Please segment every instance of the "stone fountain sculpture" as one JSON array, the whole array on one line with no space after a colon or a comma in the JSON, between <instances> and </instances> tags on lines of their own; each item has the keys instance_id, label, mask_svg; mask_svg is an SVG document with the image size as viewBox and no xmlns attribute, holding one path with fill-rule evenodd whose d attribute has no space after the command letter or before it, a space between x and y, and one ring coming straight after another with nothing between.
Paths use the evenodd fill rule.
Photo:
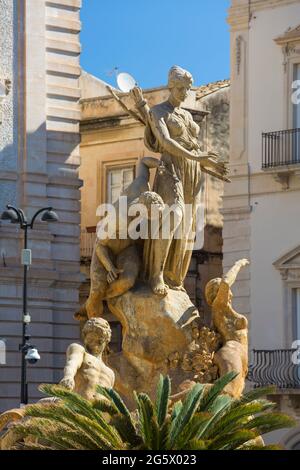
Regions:
<instances>
[{"instance_id":1,"label":"stone fountain sculpture","mask_svg":"<svg viewBox=\"0 0 300 470\"><path fill-rule=\"evenodd\" d=\"M114 205L117 215L128 224L133 221L133 205L145 205L145 210L139 220L139 225L146 228L138 239L127 231L125 237L120 236L122 222L115 223L115 227L106 238L97 238L91 265L91 288L88 300L75 316L84 324L87 319L102 316L104 301L112 314L121 322L123 330L122 352L109 354L108 361L116 376L115 388L129 399L133 390L146 392L153 395L159 374L170 374L174 392L180 391L182 384L198 382L211 383L218 377L235 367L241 375L227 392L236 397L242 390L247 367L247 321L234 312L231 306L230 287L236 276L229 274L221 280L213 280L207 287L207 295L213 311L211 326L203 326L197 309L193 304L184 288L184 282L191 259L197 224L197 210L199 205L203 171L228 182L226 168L214 152L202 152L198 138L200 128L188 111L181 107L193 83L191 74L176 65L170 69L168 80L170 95L168 100L150 109L139 87L135 87L130 91L136 110L130 113L145 124L145 143L149 150L161 154L160 160L150 157L142 158L137 177ZM150 168L156 168L156 173L153 188L149 186ZM121 198L127 200L127 211L121 211ZM124 108L123 102L110 90L113 95ZM239 263L239 269L244 265L245 261ZM238 267L232 269L237 274ZM156 209L153 217L153 205ZM99 226L103 228L103 219ZM237 354L240 360L234 360ZM164 231L167 225L167 236Z\"/></svg>"},{"instance_id":2,"label":"stone fountain sculpture","mask_svg":"<svg viewBox=\"0 0 300 470\"><path fill-rule=\"evenodd\" d=\"M160 154L161 158L146 157L141 160L136 178L113 206L113 218L100 219L91 265L91 289L87 301L74 316L80 321L84 346L74 343L67 349L67 358L61 385L91 400L99 398L96 389L97 385L113 387L131 404L133 390L146 392L153 397L159 374L171 376L173 397L183 397L195 382L211 384L219 377L234 369L239 375L226 388L225 392L236 398L243 392L248 364L248 340L247 319L233 310L231 288L241 268L248 264L248 260L240 260L220 279L213 279L207 285L205 294L212 311L211 325L203 325L198 312L184 288L184 282L190 263L196 232L198 208L202 181L201 172L206 172L224 181L228 181L226 167L213 152L202 153L198 138L199 128L188 111L181 107L192 84L192 74L175 65L170 69L168 83L170 95L168 100L150 109L139 88L135 87L131 92L136 108L134 113L110 90L112 94L127 111L145 124L145 144L152 151ZM102 361L102 354L111 337L109 325L102 317L104 301L110 311L122 324L122 352L109 354L107 364ZM15 409L0 415L0 430L9 423L23 418L24 410ZM12 428L1 440L1 448L9 448L14 440ZM150 169L156 170L153 188L149 187ZM103 229L110 224L108 233ZM44 399L45 407L50 399ZM128 229L133 224L134 230ZM138 223L135 216L138 212Z\"/></svg>"}]
</instances>

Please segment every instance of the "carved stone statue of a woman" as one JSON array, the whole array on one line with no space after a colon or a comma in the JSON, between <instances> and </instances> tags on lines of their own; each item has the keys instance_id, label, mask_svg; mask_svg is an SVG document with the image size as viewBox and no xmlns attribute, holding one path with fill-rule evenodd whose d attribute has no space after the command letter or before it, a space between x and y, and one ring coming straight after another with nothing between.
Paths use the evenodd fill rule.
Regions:
<instances>
[{"instance_id":1,"label":"carved stone statue of a woman","mask_svg":"<svg viewBox=\"0 0 300 470\"><path fill-rule=\"evenodd\" d=\"M162 171L157 171L154 184L153 190L161 196L166 206L166 210L172 206L174 214L170 222L170 228L168 237L162 235L162 226L165 221L163 214L159 236L145 241L143 265L145 273L155 294L166 296L168 287L181 289L189 267L192 253L196 220L196 213L199 200L201 181L201 165L212 168L222 174L226 171L223 165L217 162L213 153L207 154L201 153L198 139L199 127L193 120L192 115L186 110L181 107L186 98L193 81L192 75L187 71L177 66L173 66L169 71L168 86L170 93L168 100L155 106L151 110L145 109L147 105L139 88L133 88L132 93L140 113L146 117L145 143L150 150L161 153Z\"/></svg>"}]
</instances>

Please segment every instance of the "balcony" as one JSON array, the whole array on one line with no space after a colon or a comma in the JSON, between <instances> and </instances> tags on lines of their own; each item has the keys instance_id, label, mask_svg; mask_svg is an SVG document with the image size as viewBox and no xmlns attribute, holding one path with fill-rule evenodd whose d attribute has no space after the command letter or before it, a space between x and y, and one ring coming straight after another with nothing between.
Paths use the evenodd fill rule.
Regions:
<instances>
[{"instance_id":1,"label":"balcony","mask_svg":"<svg viewBox=\"0 0 300 470\"><path fill-rule=\"evenodd\" d=\"M93 251L94 244L96 239L96 232L94 231L89 231L85 229L81 230L80 247L80 255L82 259L86 259L87 260L91 259Z\"/></svg>"},{"instance_id":2,"label":"balcony","mask_svg":"<svg viewBox=\"0 0 300 470\"><path fill-rule=\"evenodd\" d=\"M283 189L289 189L289 179L292 173L300 177L300 129L289 129L291 130L286 130L264 133L262 135L262 170L273 173L275 180L283 185Z\"/></svg>"},{"instance_id":3,"label":"balcony","mask_svg":"<svg viewBox=\"0 0 300 470\"><path fill-rule=\"evenodd\" d=\"M253 361L249 368L248 379L253 382L255 387L261 387L271 385L276 385L278 389L300 389L300 365L294 364L292 358L293 354L298 350L288 349L279 349L275 350L253 350Z\"/></svg>"}]
</instances>

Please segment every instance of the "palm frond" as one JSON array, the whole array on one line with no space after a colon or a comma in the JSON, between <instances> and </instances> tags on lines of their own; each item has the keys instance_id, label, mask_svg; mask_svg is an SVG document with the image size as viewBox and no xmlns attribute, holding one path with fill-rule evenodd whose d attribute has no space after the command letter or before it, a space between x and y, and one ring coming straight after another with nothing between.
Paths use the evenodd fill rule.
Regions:
<instances>
[{"instance_id":1,"label":"palm frond","mask_svg":"<svg viewBox=\"0 0 300 470\"><path fill-rule=\"evenodd\" d=\"M170 395L171 383L169 376L164 377L160 374L159 382L157 388L156 400L155 407L157 417L158 425L162 426L165 420L167 415L168 405Z\"/></svg>"},{"instance_id":2,"label":"palm frond","mask_svg":"<svg viewBox=\"0 0 300 470\"><path fill-rule=\"evenodd\" d=\"M175 443L177 436L182 432L184 428L187 424L192 418L195 413L196 412L200 402L204 387L202 384L196 384L190 391L184 401L178 414L172 422L170 430L170 440L169 444L171 448Z\"/></svg>"},{"instance_id":3,"label":"palm frond","mask_svg":"<svg viewBox=\"0 0 300 470\"><path fill-rule=\"evenodd\" d=\"M270 450L274 451L283 450L282 446L278 445L257 445L253 444L253 445L245 443L245 444L239 447L238 450Z\"/></svg>"},{"instance_id":4,"label":"palm frond","mask_svg":"<svg viewBox=\"0 0 300 470\"><path fill-rule=\"evenodd\" d=\"M209 389L201 384L196 384L183 402L177 402L168 409L170 392L170 378L160 376L154 404L146 393L133 393L138 407L135 412L130 412L120 395L112 389L98 387L98 392L104 397L98 400L88 401L77 394L59 386L43 384L40 388L44 393L58 398L58 402L37 404L26 407L25 414L26 419L15 425L13 429L19 439L31 438L13 445L18 449L46 449L67 450L71 449L108 450L204 450L208 449L221 450L259 450L278 449L278 446L263 446L261 439L254 439L262 434L295 425L295 420L285 415L271 411L275 404L261 397L272 393L273 387L252 390L239 399L234 399L223 393L224 387L238 375L234 371L216 381Z\"/></svg>"},{"instance_id":5,"label":"palm frond","mask_svg":"<svg viewBox=\"0 0 300 470\"><path fill-rule=\"evenodd\" d=\"M187 445L185 450L199 450L199 451L203 450L207 450L208 444L207 442L203 440L193 439Z\"/></svg>"},{"instance_id":6,"label":"palm frond","mask_svg":"<svg viewBox=\"0 0 300 470\"><path fill-rule=\"evenodd\" d=\"M140 421L140 428L141 436L143 440L144 444L147 449L151 449L153 442L158 442L158 424L155 418L156 418L154 406L151 400L147 394L143 393L138 394L134 393L135 399L138 406L138 410Z\"/></svg>"},{"instance_id":7,"label":"palm frond","mask_svg":"<svg viewBox=\"0 0 300 470\"><path fill-rule=\"evenodd\" d=\"M276 386L271 385L267 387L261 387L255 388L249 391L244 393L237 401L241 403L252 401L270 395L274 394L276 391Z\"/></svg>"},{"instance_id":8,"label":"palm frond","mask_svg":"<svg viewBox=\"0 0 300 470\"><path fill-rule=\"evenodd\" d=\"M234 450L245 444L247 442L256 438L257 434L253 431L241 429L231 433L229 433L222 436L213 440L208 447L208 450Z\"/></svg>"},{"instance_id":9,"label":"palm frond","mask_svg":"<svg viewBox=\"0 0 300 470\"><path fill-rule=\"evenodd\" d=\"M129 448L135 448L140 445L141 445L142 441L141 437L138 435L136 430L129 421L127 417L121 414L112 415L110 423L113 427L115 427L123 441L128 444Z\"/></svg>"},{"instance_id":10,"label":"palm frond","mask_svg":"<svg viewBox=\"0 0 300 470\"><path fill-rule=\"evenodd\" d=\"M255 414L260 413L270 408L273 408L273 404L266 401L258 400L253 402L246 402L243 404L228 409L223 415L219 415L219 419L212 425L211 423L210 429L206 435L208 437L213 434L219 435L218 434L236 430L237 429L243 427L243 422L241 422L241 419L248 418Z\"/></svg>"},{"instance_id":11,"label":"palm frond","mask_svg":"<svg viewBox=\"0 0 300 470\"><path fill-rule=\"evenodd\" d=\"M114 427L108 425L102 417L96 419L92 419L73 411L67 407L62 405L50 405L46 406L42 405L31 405L26 410L26 416L50 420L53 425L57 423L68 426L70 430L76 430L84 435L86 434L94 440L99 441L101 448L105 447L108 449L116 449L121 445L122 447L122 440Z\"/></svg>"},{"instance_id":12,"label":"palm frond","mask_svg":"<svg viewBox=\"0 0 300 470\"><path fill-rule=\"evenodd\" d=\"M244 429L256 429L260 434L264 434L275 430L292 427L296 425L296 420L291 417L281 413L270 412L272 413L268 413L258 416L254 417L244 424Z\"/></svg>"},{"instance_id":13,"label":"palm frond","mask_svg":"<svg viewBox=\"0 0 300 470\"><path fill-rule=\"evenodd\" d=\"M199 411L209 411L209 409L213 404L215 399L216 399L226 386L228 384L237 377L238 373L232 371L217 380L216 381L210 389L205 393L204 393L199 406Z\"/></svg>"}]
</instances>

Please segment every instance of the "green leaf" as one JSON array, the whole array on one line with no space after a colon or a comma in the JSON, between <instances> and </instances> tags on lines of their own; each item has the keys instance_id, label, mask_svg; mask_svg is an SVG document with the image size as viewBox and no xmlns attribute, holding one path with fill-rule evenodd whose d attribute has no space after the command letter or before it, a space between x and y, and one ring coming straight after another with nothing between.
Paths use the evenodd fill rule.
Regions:
<instances>
[{"instance_id":1,"label":"green leaf","mask_svg":"<svg viewBox=\"0 0 300 470\"><path fill-rule=\"evenodd\" d=\"M232 371L217 380L209 390L205 393L204 393L199 406L199 411L208 411L210 406L212 406L214 401L223 390L226 386L228 384L238 376L238 372Z\"/></svg>"},{"instance_id":2,"label":"green leaf","mask_svg":"<svg viewBox=\"0 0 300 470\"><path fill-rule=\"evenodd\" d=\"M270 386L266 387L261 387L255 388L243 394L239 400L236 400L241 403L248 402L270 395L274 394L276 391L276 386Z\"/></svg>"},{"instance_id":3,"label":"green leaf","mask_svg":"<svg viewBox=\"0 0 300 470\"><path fill-rule=\"evenodd\" d=\"M141 438L137 433L135 428L133 428L132 424L126 416L119 414L112 416L110 424L115 427L124 442L126 442L128 447L131 448L136 447L142 443Z\"/></svg>"},{"instance_id":4,"label":"green leaf","mask_svg":"<svg viewBox=\"0 0 300 470\"><path fill-rule=\"evenodd\" d=\"M161 374L160 376L159 383L158 383L156 399L156 404L155 406L157 418L159 426L162 426L165 420L167 415L168 405L170 394L171 384L169 376L168 376L164 378Z\"/></svg>"},{"instance_id":5,"label":"green leaf","mask_svg":"<svg viewBox=\"0 0 300 470\"><path fill-rule=\"evenodd\" d=\"M172 414L171 415L171 419L172 421L175 420L175 419L179 414L181 410L183 405L181 401L176 402L173 406Z\"/></svg>"},{"instance_id":6,"label":"green leaf","mask_svg":"<svg viewBox=\"0 0 300 470\"><path fill-rule=\"evenodd\" d=\"M126 406L124 402L120 396L116 391L111 388L106 388L99 386L97 388L98 393L99 393L105 396L115 405L117 410L123 415L128 417L128 419L131 419L131 415L130 412Z\"/></svg>"},{"instance_id":7,"label":"green leaf","mask_svg":"<svg viewBox=\"0 0 300 470\"><path fill-rule=\"evenodd\" d=\"M178 414L172 422L170 430L170 447L174 446L177 438L183 430L195 413L199 405L201 397L203 392L204 386L201 384L196 384L188 394Z\"/></svg>"},{"instance_id":8,"label":"green leaf","mask_svg":"<svg viewBox=\"0 0 300 470\"><path fill-rule=\"evenodd\" d=\"M254 417L244 424L244 429L254 429L258 430L259 434L264 434L275 430L292 427L297 424L296 420L284 414L280 413L276 413L272 412L273 413L268 413L255 417Z\"/></svg>"},{"instance_id":9,"label":"green leaf","mask_svg":"<svg viewBox=\"0 0 300 470\"><path fill-rule=\"evenodd\" d=\"M209 437L213 434L221 434L233 431L243 427L243 422L242 424L241 419L250 418L255 414L260 413L273 406L270 402L257 400L252 402L239 405L240 406L229 407L223 415L218 417L219 418L215 424L210 426L210 429L206 432L206 437Z\"/></svg>"},{"instance_id":10,"label":"green leaf","mask_svg":"<svg viewBox=\"0 0 300 470\"><path fill-rule=\"evenodd\" d=\"M279 445L266 445L268 446L260 445L253 445L245 443L245 444L239 447L238 450L273 450L271 451L283 450L283 448Z\"/></svg>"},{"instance_id":11,"label":"green leaf","mask_svg":"<svg viewBox=\"0 0 300 470\"><path fill-rule=\"evenodd\" d=\"M144 393L140 393L138 394L134 393L135 398L138 405L138 409L140 421L140 429L142 438L147 449L151 449L154 437L153 432L153 422L152 417L153 419L155 413L154 406L151 401L148 395Z\"/></svg>"},{"instance_id":12,"label":"green leaf","mask_svg":"<svg viewBox=\"0 0 300 470\"><path fill-rule=\"evenodd\" d=\"M207 442L203 440L194 439L190 441L189 442L184 450L199 450L199 451L203 450L207 450Z\"/></svg>"},{"instance_id":13,"label":"green leaf","mask_svg":"<svg viewBox=\"0 0 300 470\"><path fill-rule=\"evenodd\" d=\"M158 450L167 450L167 444L168 446L170 427L171 423L170 419L166 419L160 429L159 435L159 439Z\"/></svg>"},{"instance_id":14,"label":"green leaf","mask_svg":"<svg viewBox=\"0 0 300 470\"><path fill-rule=\"evenodd\" d=\"M210 450L234 450L238 448L242 445L251 440L255 439L258 435L253 431L241 429L232 433L225 434L225 435L212 441L208 448Z\"/></svg>"},{"instance_id":15,"label":"green leaf","mask_svg":"<svg viewBox=\"0 0 300 470\"><path fill-rule=\"evenodd\" d=\"M183 430L179 435L176 440L176 450L184 450L187 446L190 441L197 440L198 433L199 429L202 425L210 420L211 415L207 413L196 413L190 420Z\"/></svg>"}]
</instances>

